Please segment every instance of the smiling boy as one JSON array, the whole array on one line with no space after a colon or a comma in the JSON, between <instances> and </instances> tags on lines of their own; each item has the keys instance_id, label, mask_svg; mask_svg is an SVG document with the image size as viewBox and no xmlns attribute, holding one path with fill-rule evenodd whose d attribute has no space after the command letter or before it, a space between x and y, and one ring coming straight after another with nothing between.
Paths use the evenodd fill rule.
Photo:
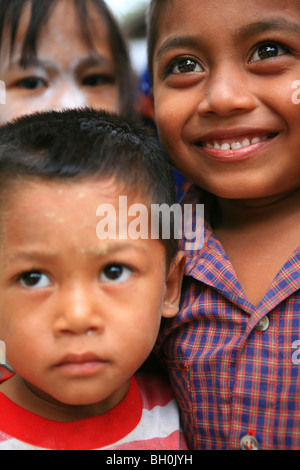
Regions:
<instances>
[{"instance_id":1,"label":"smiling boy","mask_svg":"<svg viewBox=\"0 0 300 470\"><path fill-rule=\"evenodd\" d=\"M180 315L168 322L159 343L162 353L168 364L182 412L189 443L193 448L218 449L291 449L300 448L299 369L291 361L292 343L300 338L300 165L299 140L300 110L293 99L295 82L300 79L300 9L298 1L218 0L152 0L150 10L149 35L149 67L153 85L153 100L160 139L177 169L193 183L183 202L205 202L206 226L204 243L197 252L188 253Z\"/></svg>"},{"instance_id":2,"label":"smiling boy","mask_svg":"<svg viewBox=\"0 0 300 470\"><path fill-rule=\"evenodd\" d=\"M175 199L172 171L164 155L150 136L115 117L88 111L55 112L28 116L0 129L0 194L1 204L0 227L0 336L6 347L6 358L17 374L0 386L0 449L61 449L125 449L186 448L180 431L176 405L168 388L159 378L144 376L132 377L150 354L156 339L162 316L174 315L178 312L182 266L182 254L178 253L177 241L171 236L170 240L154 239L109 238L100 241L96 234L98 204L118 206L119 194L126 194L130 205L137 202L148 207L150 202L170 203Z\"/></svg>"}]
</instances>

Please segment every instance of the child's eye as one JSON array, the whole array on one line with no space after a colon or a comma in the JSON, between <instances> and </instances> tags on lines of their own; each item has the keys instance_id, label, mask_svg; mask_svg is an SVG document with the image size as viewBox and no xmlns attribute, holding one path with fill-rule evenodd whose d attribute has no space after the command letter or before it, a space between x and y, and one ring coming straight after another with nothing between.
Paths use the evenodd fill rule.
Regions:
<instances>
[{"instance_id":1,"label":"child's eye","mask_svg":"<svg viewBox=\"0 0 300 470\"><path fill-rule=\"evenodd\" d=\"M173 61L172 63L168 69L168 72L172 74L182 74L199 72L203 72L204 70L202 66L194 59L190 58L182 58L178 60L177 59L175 65Z\"/></svg>"},{"instance_id":2,"label":"child's eye","mask_svg":"<svg viewBox=\"0 0 300 470\"><path fill-rule=\"evenodd\" d=\"M83 78L82 83L85 86L95 87L100 86L107 83L112 81L112 78L106 75L100 74L92 74Z\"/></svg>"},{"instance_id":3,"label":"child's eye","mask_svg":"<svg viewBox=\"0 0 300 470\"><path fill-rule=\"evenodd\" d=\"M39 271L31 271L23 273L18 277L18 280L22 286L29 288L35 288L35 289L48 287L51 283L47 275Z\"/></svg>"},{"instance_id":4,"label":"child's eye","mask_svg":"<svg viewBox=\"0 0 300 470\"><path fill-rule=\"evenodd\" d=\"M46 83L44 79L37 77L26 77L18 82L17 85L18 87L30 90L34 90L42 88L46 86Z\"/></svg>"},{"instance_id":5,"label":"child's eye","mask_svg":"<svg viewBox=\"0 0 300 470\"><path fill-rule=\"evenodd\" d=\"M100 281L103 282L123 282L127 280L131 275L132 274L132 270L128 267L125 266L121 264L111 264L106 266L100 274Z\"/></svg>"},{"instance_id":6,"label":"child's eye","mask_svg":"<svg viewBox=\"0 0 300 470\"><path fill-rule=\"evenodd\" d=\"M249 62L251 63L283 55L288 53L288 50L279 44L267 43L266 44L260 45L255 51L252 55Z\"/></svg>"}]
</instances>

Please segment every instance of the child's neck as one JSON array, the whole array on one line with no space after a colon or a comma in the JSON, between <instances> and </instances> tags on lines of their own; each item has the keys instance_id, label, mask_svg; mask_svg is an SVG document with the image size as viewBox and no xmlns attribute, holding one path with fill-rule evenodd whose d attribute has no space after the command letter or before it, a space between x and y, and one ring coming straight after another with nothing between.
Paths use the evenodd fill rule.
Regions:
<instances>
[{"instance_id":1,"label":"child's neck","mask_svg":"<svg viewBox=\"0 0 300 470\"><path fill-rule=\"evenodd\" d=\"M220 218L214 226L214 232L221 242L228 257L233 265L238 279L248 299L253 305L257 305L268 290L277 273L300 244L300 188L292 193L276 198L252 201L218 200Z\"/></svg>"},{"instance_id":2,"label":"child's neck","mask_svg":"<svg viewBox=\"0 0 300 470\"><path fill-rule=\"evenodd\" d=\"M220 217L216 223L214 228L238 228L247 227L247 229L253 225L269 223L275 222L277 224L279 220L283 217L284 219L293 215L299 214L300 210L300 188L292 192L277 197L261 198L263 199L245 200L225 199L217 198Z\"/></svg>"},{"instance_id":3,"label":"child's neck","mask_svg":"<svg viewBox=\"0 0 300 470\"><path fill-rule=\"evenodd\" d=\"M35 391L33 387L26 383L23 378L17 374L1 385L0 392L7 396L9 399L21 407L44 418L59 422L69 422L101 415L107 412L119 403L127 393L130 385L130 381L126 383L120 391L120 396L114 396L114 400L105 400L101 402L89 405L76 406L68 405L58 402L39 391Z\"/></svg>"}]
</instances>

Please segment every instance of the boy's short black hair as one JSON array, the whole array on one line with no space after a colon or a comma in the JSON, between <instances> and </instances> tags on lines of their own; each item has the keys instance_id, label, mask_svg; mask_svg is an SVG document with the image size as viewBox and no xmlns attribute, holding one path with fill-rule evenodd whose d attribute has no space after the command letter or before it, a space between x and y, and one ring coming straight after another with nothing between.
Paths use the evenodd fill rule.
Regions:
<instances>
[{"instance_id":1,"label":"boy's short black hair","mask_svg":"<svg viewBox=\"0 0 300 470\"><path fill-rule=\"evenodd\" d=\"M113 179L126 191L125 195L145 195L148 204L166 204L170 207L176 203L176 193L172 167L165 153L158 144L156 138L140 126L132 121L104 111L97 111L88 108L76 110L40 112L22 117L0 127L0 193L5 204L5 196L13 187L14 183L28 179L67 181L78 181L84 178ZM160 238L166 250L167 265L169 265L178 250L178 244L174 232L174 221L171 216L170 239Z\"/></svg>"},{"instance_id":2,"label":"boy's short black hair","mask_svg":"<svg viewBox=\"0 0 300 470\"><path fill-rule=\"evenodd\" d=\"M120 97L120 105L122 114L129 116L133 114L132 104L133 100L133 88L134 84L130 58L125 38L121 29L113 15L107 6L104 0L68 0L73 2L77 11L82 30L88 46L93 52L93 45L89 28L89 3L94 4L100 15L107 23L111 47L116 66L116 75L119 81ZM31 8L29 24L24 38L20 62L21 66L26 66L32 59L36 57L37 51L38 39L43 27L48 20L56 6L60 0L1 0L0 5L0 50L7 31L9 35L10 56L13 52L16 44L17 33L21 17L25 7L29 4Z\"/></svg>"}]
</instances>

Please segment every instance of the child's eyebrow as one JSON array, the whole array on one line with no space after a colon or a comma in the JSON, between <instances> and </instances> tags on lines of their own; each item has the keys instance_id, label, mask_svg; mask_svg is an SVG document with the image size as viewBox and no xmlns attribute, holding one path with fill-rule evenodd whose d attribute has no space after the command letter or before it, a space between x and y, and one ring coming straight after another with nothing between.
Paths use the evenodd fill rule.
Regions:
<instances>
[{"instance_id":1,"label":"child's eyebrow","mask_svg":"<svg viewBox=\"0 0 300 470\"><path fill-rule=\"evenodd\" d=\"M54 258L58 255L56 251L43 252L35 251L17 251L9 254L8 255L6 260L10 262L19 260L30 261L28 262L33 261L37 259L45 259Z\"/></svg>"},{"instance_id":2,"label":"child's eyebrow","mask_svg":"<svg viewBox=\"0 0 300 470\"><path fill-rule=\"evenodd\" d=\"M192 37L188 36L178 36L180 37L171 38L166 40L160 47L158 51L156 57L157 62L161 56L169 50L170 50L183 47L195 47L198 43L198 41Z\"/></svg>"},{"instance_id":3,"label":"child's eyebrow","mask_svg":"<svg viewBox=\"0 0 300 470\"><path fill-rule=\"evenodd\" d=\"M100 66L114 66L112 60L107 57L103 55L98 54L94 54L91 56L87 56L86 58L80 59L78 61L77 68L82 69L95 67Z\"/></svg>"},{"instance_id":4,"label":"child's eyebrow","mask_svg":"<svg viewBox=\"0 0 300 470\"><path fill-rule=\"evenodd\" d=\"M238 29L235 35L238 40L254 36L258 34L270 31L279 31L288 33L292 33L300 35L300 25L289 21L285 18L281 17L277 17L270 20L265 20L249 24Z\"/></svg>"},{"instance_id":5,"label":"child's eyebrow","mask_svg":"<svg viewBox=\"0 0 300 470\"><path fill-rule=\"evenodd\" d=\"M273 31L280 31L300 35L300 25L289 21L282 17L277 17L270 20L260 21L243 26L236 31L234 35L237 41L239 41L256 35L264 32ZM190 36L181 36L168 38L160 47L156 55L156 59L158 62L162 55L170 50L183 47L192 48L196 48L200 43L205 43L205 39L197 35L196 37Z\"/></svg>"},{"instance_id":6,"label":"child's eyebrow","mask_svg":"<svg viewBox=\"0 0 300 470\"><path fill-rule=\"evenodd\" d=\"M80 58L76 61L75 67L84 68L96 66L105 66L110 65L111 62L106 56L95 53L91 54L93 55ZM39 67L45 69L52 69L56 67L56 62L50 60L44 59L37 57L31 57L25 61L25 64L21 66L25 69L31 67ZM22 62L22 58L15 60L10 62L10 67L16 66L20 66L21 62Z\"/></svg>"},{"instance_id":7,"label":"child's eyebrow","mask_svg":"<svg viewBox=\"0 0 300 470\"><path fill-rule=\"evenodd\" d=\"M119 253L119 252L132 251L143 253L145 252L145 247L137 244L133 242L129 242L124 239L124 242L120 242L108 244L104 241L98 244L83 249L79 248L78 251L87 256L93 257L98 256L113 255ZM48 251L40 250L36 250L31 250L26 251L22 250L14 252L7 255L6 260L10 262L21 260L30 262L39 260L41 261L45 260L45 261L53 259L59 257L59 251L55 250Z\"/></svg>"},{"instance_id":8,"label":"child's eyebrow","mask_svg":"<svg viewBox=\"0 0 300 470\"><path fill-rule=\"evenodd\" d=\"M107 244L105 240L94 246L91 246L81 251L89 256L96 256L111 255L116 254L119 252L124 252L129 250L139 252L145 252L144 246L136 245L138 244L126 241L109 244Z\"/></svg>"}]
</instances>

